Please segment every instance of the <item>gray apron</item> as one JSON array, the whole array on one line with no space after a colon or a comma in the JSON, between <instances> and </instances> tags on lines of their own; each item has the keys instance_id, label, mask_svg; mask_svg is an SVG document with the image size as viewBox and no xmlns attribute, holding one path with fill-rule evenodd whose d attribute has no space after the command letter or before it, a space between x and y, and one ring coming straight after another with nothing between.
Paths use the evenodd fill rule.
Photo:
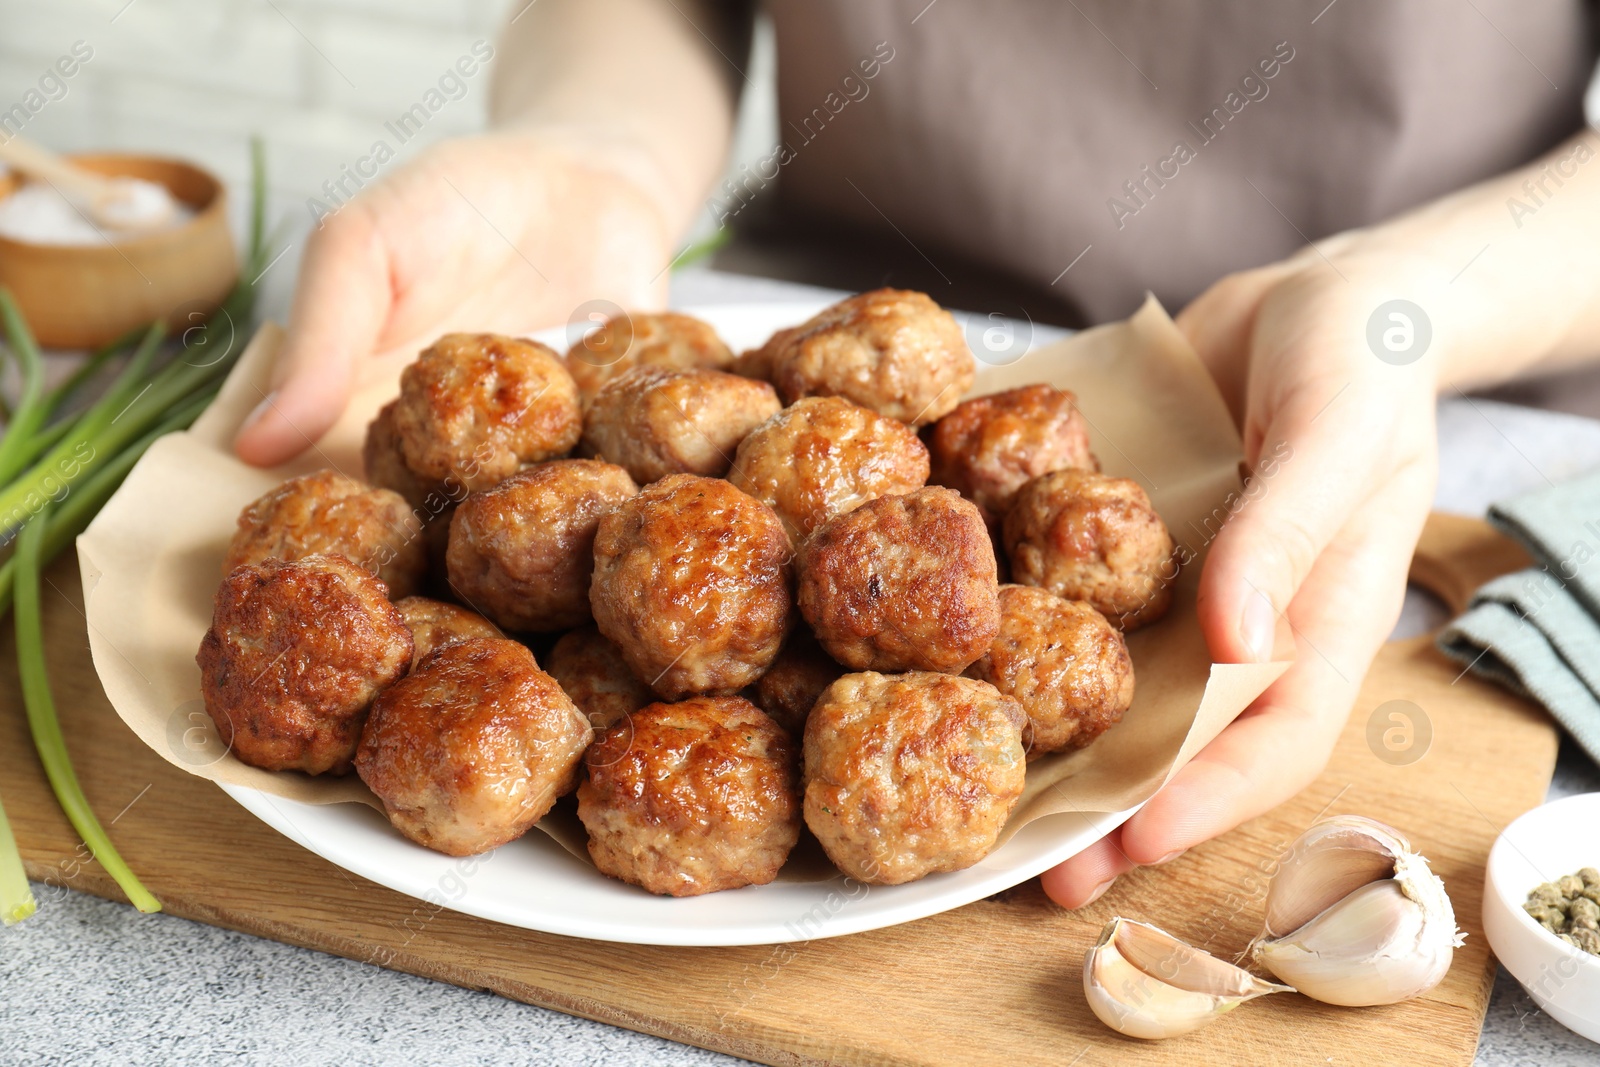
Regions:
<instances>
[{"instance_id":1,"label":"gray apron","mask_svg":"<svg viewBox=\"0 0 1600 1067\"><path fill-rule=\"evenodd\" d=\"M941 248L1008 271L1059 294L1089 322L1126 316L1149 288L1173 311L1225 273L1278 260L1320 236L1372 223L1528 161L1577 130L1596 50L1592 8L1578 0L1333 0L934 0L768 0L777 36L781 148L769 164L783 204L904 235L937 262Z\"/></svg>"}]
</instances>

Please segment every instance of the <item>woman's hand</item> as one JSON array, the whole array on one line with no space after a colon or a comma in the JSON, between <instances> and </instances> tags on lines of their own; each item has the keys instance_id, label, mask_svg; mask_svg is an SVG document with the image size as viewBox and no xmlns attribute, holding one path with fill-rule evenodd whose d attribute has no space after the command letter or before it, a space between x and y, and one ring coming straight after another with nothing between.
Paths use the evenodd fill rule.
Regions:
<instances>
[{"instance_id":1,"label":"woman's hand","mask_svg":"<svg viewBox=\"0 0 1600 1067\"><path fill-rule=\"evenodd\" d=\"M1292 656L1295 664L1118 831L1043 876L1046 893L1066 907L1082 907L1134 866L1160 863L1283 802L1305 788L1324 768L1373 656L1392 630L1402 603L1410 557L1432 501L1436 474L1435 399L1439 353L1452 345L1444 296L1424 280L1436 272L1388 251L1368 251L1353 237L1333 239L1282 264L1227 277L1194 301L1177 320L1211 370L1242 427L1246 462L1258 483L1212 543L1201 577L1198 610L1209 647L1217 662L1259 662ZM1419 288L1429 289L1433 336L1425 353L1402 365L1380 359L1368 343L1368 321L1381 304L1396 297L1420 298ZM1389 351L1390 360L1404 360L1409 353ZM1403 347L1404 328L1390 339Z\"/></svg>"},{"instance_id":2,"label":"woman's hand","mask_svg":"<svg viewBox=\"0 0 1600 1067\"><path fill-rule=\"evenodd\" d=\"M1419 207L1380 226L1329 237L1285 262L1224 278L1185 309L1177 320L1211 371L1242 428L1246 461L1258 484L1215 539L1202 571L1198 610L1211 653L1219 662L1256 662L1293 655L1294 665L1118 831L1042 877L1047 892L1066 907L1082 906L1135 866L1160 863L1281 803L1311 783L1325 765L1373 657L1390 632L1401 605L1410 558L1432 502L1437 462L1435 403L1438 390L1481 387L1535 370L1553 371L1600 357L1600 279L1592 265L1600 232L1600 137L1587 129L1526 166ZM1536 219L1508 211L1532 188L1544 189ZM1415 305L1409 343L1405 323L1388 317L1393 299ZM1432 339L1422 345L1424 317Z\"/></svg>"},{"instance_id":3,"label":"woman's hand","mask_svg":"<svg viewBox=\"0 0 1600 1067\"><path fill-rule=\"evenodd\" d=\"M374 355L394 352L409 358L439 335L453 330L517 332L563 323L582 304L599 298L631 309L660 307L665 298L672 232L659 199L635 177L648 166L621 167L527 133L505 133L444 142L360 193L313 232L306 250L274 387L239 433L235 447L247 462L272 466L307 448L337 420Z\"/></svg>"}]
</instances>

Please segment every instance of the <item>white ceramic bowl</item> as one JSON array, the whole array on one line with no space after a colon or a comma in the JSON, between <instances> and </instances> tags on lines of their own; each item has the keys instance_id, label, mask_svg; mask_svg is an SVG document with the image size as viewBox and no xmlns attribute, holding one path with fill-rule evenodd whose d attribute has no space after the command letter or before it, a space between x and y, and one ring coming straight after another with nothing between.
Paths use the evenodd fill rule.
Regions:
<instances>
[{"instance_id":1,"label":"white ceramic bowl","mask_svg":"<svg viewBox=\"0 0 1600 1067\"><path fill-rule=\"evenodd\" d=\"M1487 940L1498 959L1551 1018L1591 1041L1600 1042L1600 958L1577 949L1549 933L1523 911L1522 904L1534 887L1587 866L1600 867L1600 792L1567 797L1529 811L1510 824L1493 844L1487 865L1482 919Z\"/></svg>"}]
</instances>

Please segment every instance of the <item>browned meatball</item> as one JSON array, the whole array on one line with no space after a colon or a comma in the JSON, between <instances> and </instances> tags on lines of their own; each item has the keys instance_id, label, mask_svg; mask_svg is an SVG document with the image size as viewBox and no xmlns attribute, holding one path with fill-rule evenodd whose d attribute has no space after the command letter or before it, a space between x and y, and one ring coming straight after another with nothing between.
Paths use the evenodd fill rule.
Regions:
<instances>
[{"instance_id":1,"label":"browned meatball","mask_svg":"<svg viewBox=\"0 0 1600 1067\"><path fill-rule=\"evenodd\" d=\"M597 730L607 728L631 715L656 699L651 689L637 678L614 643L604 637L594 626L586 626L570 632L559 639L545 659L545 667Z\"/></svg>"},{"instance_id":2,"label":"browned meatball","mask_svg":"<svg viewBox=\"0 0 1600 1067\"><path fill-rule=\"evenodd\" d=\"M447 564L451 584L462 600L509 630L552 632L582 624L590 618L589 594L595 533L601 516L638 491L633 481L622 468L595 460L560 460L531 467L482 492L475 493L456 509L449 537Z\"/></svg>"},{"instance_id":3,"label":"browned meatball","mask_svg":"<svg viewBox=\"0 0 1600 1067\"><path fill-rule=\"evenodd\" d=\"M1098 611L1084 601L1068 601L1033 586L1007 585L1000 588L1001 627L991 649L967 669L966 675L994 685L999 691L1018 700L1029 719L1028 760L1064 749L1085 747L1122 718L1134 697L1134 671L1123 637Z\"/></svg>"},{"instance_id":4,"label":"browned meatball","mask_svg":"<svg viewBox=\"0 0 1600 1067\"><path fill-rule=\"evenodd\" d=\"M792 551L784 528L770 508L720 479L675 474L653 484L602 517L595 542L595 566L590 598L598 630L616 643L635 673L666 700L696 693L731 693L754 681L775 658L788 631L792 613Z\"/></svg>"},{"instance_id":5,"label":"browned meatball","mask_svg":"<svg viewBox=\"0 0 1600 1067\"><path fill-rule=\"evenodd\" d=\"M1077 408L1074 394L1039 383L965 401L934 425L929 436L933 483L952 487L977 504L992 528L997 527L1021 486L1035 476L1064 468L1099 469L1098 459L1091 453L1087 425Z\"/></svg>"},{"instance_id":6,"label":"browned meatball","mask_svg":"<svg viewBox=\"0 0 1600 1067\"><path fill-rule=\"evenodd\" d=\"M1004 539L1014 582L1043 588L1065 599L1087 601L1123 632L1129 632L1159 619L1167 613L1179 563L1169 531L1152 507L1143 488L1134 481L1086 471L1064 470L1036 477L1022 487L1004 521Z\"/></svg>"},{"instance_id":7,"label":"browned meatball","mask_svg":"<svg viewBox=\"0 0 1600 1067\"><path fill-rule=\"evenodd\" d=\"M595 397L585 417L584 442L585 449L625 468L641 485L678 472L717 476L727 473L740 442L752 430L781 409L771 385L735 375L705 370L676 370L642 366L611 379Z\"/></svg>"},{"instance_id":8,"label":"browned meatball","mask_svg":"<svg viewBox=\"0 0 1600 1067\"><path fill-rule=\"evenodd\" d=\"M420 592L427 570L426 548L420 521L401 495L386 489L376 489L329 469L291 479L254 501L241 511L224 564L225 575L242 565L272 558L294 561L316 553L344 555L381 579L394 599Z\"/></svg>"},{"instance_id":9,"label":"browned meatball","mask_svg":"<svg viewBox=\"0 0 1600 1067\"><path fill-rule=\"evenodd\" d=\"M225 578L215 594L213 619L197 653L204 703L224 742L241 761L267 770L343 774L348 771L370 706L379 692L405 674L412 660L413 640L401 614L388 600L382 583L342 555L312 555L290 563L275 558L239 567Z\"/></svg>"},{"instance_id":10,"label":"browned meatball","mask_svg":"<svg viewBox=\"0 0 1600 1067\"><path fill-rule=\"evenodd\" d=\"M917 427L935 421L951 410L975 379L975 361L954 318L923 293L881 288L849 298L826 309L802 325L777 332L759 352L740 358L740 370L758 376L766 370L786 404L803 397L836 395Z\"/></svg>"},{"instance_id":11,"label":"browned meatball","mask_svg":"<svg viewBox=\"0 0 1600 1067\"><path fill-rule=\"evenodd\" d=\"M632 312L611 318L571 346L565 360L586 406L607 381L637 366L653 366L671 369L727 369L734 356L709 323L678 312L644 313Z\"/></svg>"},{"instance_id":12,"label":"browned meatball","mask_svg":"<svg viewBox=\"0 0 1600 1067\"><path fill-rule=\"evenodd\" d=\"M976 507L948 488L930 487L906 495L877 498L825 524L800 546L797 558L799 608L829 655L851 669L960 671L990 647L999 624L997 568L992 543Z\"/></svg>"},{"instance_id":13,"label":"browned meatball","mask_svg":"<svg viewBox=\"0 0 1600 1067\"><path fill-rule=\"evenodd\" d=\"M583 427L577 388L557 353L537 342L489 334L448 334L439 339L401 372L401 393L392 417L405 466L424 483L452 477L471 492L490 487L525 465L564 455L576 445Z\"/></svg>"},{"instance_id":14,"label":"browned meatball","mask_svg":"<svg viewBox=\"0 0 1600 1067\"><path fill-rule=\"evenodd\" d=\"M585 756L589 776L578 786L578 814L589 834L589 851L599 871L655 893L682 897L771 882L798 840L801 816L794 745L786 733L756 707L740 697L697 697L674 704L654 703L603 733Z\"/></svg>"},{"instance_id":15,"label":"browned meatball","mask_svg":"<svg viewBox=\"0 0 1600 1067\"><path fill-rule=\"evenodd\" d=\"M780 338L792 335L796 327L777 331L762 347L746 350L738 354L727 369L732 373L762 381L772 381L774 368L773 363L778 353L778 345L774 343Z\"/></svg>"},{"instance_id":16,"label":"browned meatball","mask_svg":"<svg viewBox=\"0 0 1600 1067\"><path fill-rule=\"evenodd\" d=\"M443 595L449 595L445 558L450 524L455 508L469 493L452 475L441 482L425 482L412 473L405 465L393 427L393 413L397 401L385 406L369 425L363 449L363 459L367 479L371 484L396 491L413 505L413 513L422 523L430 591Z\"/></svg>"},{"instance_id":17,"label":"browned meatball","mask_svg":"<svg viewBox=\"0 0 1600 1067\"><path fill-rule=\"evenodd\" d=\"M423 525L423 539L429 578L427 591L436 595L450 596L445 559L450 524L455 508L467 495L467 490L452 475L441 482L425 482L412 473L406 466L393 425L393 415L397 400L384 407L369 425L363 448L363 460L366 478L371 484L396 491L413 505L413 513Z\"/></svg>"},{"instance_id":18,"label":"browned meatball","mask_svg":"<svg viewBox=\"0 0 1600 1067\"><path fill-rule=\"evenodd\" d=\"M729 480L741 489L773 507L796 544L829 519L877 497L910 492L925 485L929 472L928 449L906 424L837 397L812 397L799 400L758 427L740 443Z\"/></svg>"},{"instance_id":19,"label":"browned meatball","mask_svg":"<svg viewBox=\"0 0 1600 1067\"><path fill-rule=\"evenodd\" d=\"M447 554L450 529L456 507L452 505L426 520L423 537L429 563L429 592L436 598L452 598L456 596L449 586Z\"/></svg>"},{"instance_id":20,"label":"browned meatball","mask_svg":"<svg viewBox=\"0 0 1600 1067\"><path fill-rule=\"evenodd\" d=\"M383 804L392 825L407 837L431 849L456 857L481 853L519 837L536 823L571 785L593 734L588 722L523 645L510 640L476 638L441 647L412 674L380 695L366 724L355 760L357 773Z\"/></svg>"},{"instance_id":21,"label":"browned meatball","mask_svg":"<svg viewBox=\"0 0 1600 1067\"><path fill-rule=\"evenodd\" d=\"M800 737L811 709L823 691L847 671L828 655L807 628L801 626L796 628L771 666L755 684L755 701L781 726L796 738Z\"/></svg>"},{"instance_id":22,"label":"browned meatball","mask_svg":"<svg viewBox=\"0 0 1600 1067\"><path fill-rule=\"evenodd\" d=\"M1017 702L983 681L924 672L890 676L869 672L845 675L826 690L811 712L804 736L804 817L831 860L849 877L871 884L896 885L933 873L968 868L988 855L1023 790L1025 774L1022 731L1027 719Z\"/></svg>"},{"instance_id":23,"label":"browned meatball","mask_svg":"<svg viewBox=\"0 0 1600 1067\"><path fill-rule=\"evenodd\" d=\"M476 613L453 604L414 595L398 601L396 605L413 637L414 649L412 664L413 669L432 651L443 646L474 638L501 638L505 636L495 625Z\"/></svg>"},{"instance_id":24,"label":"browned meatball","mask_svg":"<svg viewBox=\"0 0 1600 1067\"><path fill-rule=\"evenodd\" d=\"M369 425L363 443L362 457L365 478L372 485L397 492L415 507L423 507L430 494L440 490L440 483L426 482L416 476L406 465L394 424L394 411L399 401L392 401L381 409Z\"/></svg>"}]
</instances>

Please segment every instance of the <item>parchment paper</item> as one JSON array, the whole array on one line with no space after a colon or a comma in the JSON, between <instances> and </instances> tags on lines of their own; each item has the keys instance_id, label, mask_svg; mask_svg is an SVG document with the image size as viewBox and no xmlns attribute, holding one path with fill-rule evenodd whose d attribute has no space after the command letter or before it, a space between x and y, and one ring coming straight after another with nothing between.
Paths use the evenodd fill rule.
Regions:
<instances>
[{"instance_id":1,"label":"parchment paper","mask_svg":"<svg viewBox=\"0 0 1600 1067\"><path fill-rule=\"evenodd\" d=\"M1177 540L1198 558L1182 572L1168 618L1129 637L1137 697L1122 722L1084 750L1044 757L1029 766L1026 791L1006 829L1006 839L1024 825L1051 814L1120 812L1145 801L1284 671L1289 664L1212 665L1194 613L1199 564L1228 494L1239 490L1240 441L1219 394L1194 352L1153 297L1132 317L1030 352L1009 367L983 369L974 391L984 393L1044 380L1076 392L1105 471L1141 482ZM289 465L266 472L247 466L231 453L232 434L263 397L282 332L268 324L253 339L217 400L191 430L158 440L78 542L92 655L110 702L139 738L172 764L202 777L309 803L359 802L381 807L357 777L317 778L250 768L225 750L201 704L195 654L207 626L225 552L240 508L288 477L329 466L360 478L360 446L368 421L396 391L397 363L363 389L339 423L316 447ZM540 827L585 860L582 829L559 807ZM1064 820L1063 834L1082 829ZM796 870L791 877L825 877Z\"/></svg>"}]
</instances>

